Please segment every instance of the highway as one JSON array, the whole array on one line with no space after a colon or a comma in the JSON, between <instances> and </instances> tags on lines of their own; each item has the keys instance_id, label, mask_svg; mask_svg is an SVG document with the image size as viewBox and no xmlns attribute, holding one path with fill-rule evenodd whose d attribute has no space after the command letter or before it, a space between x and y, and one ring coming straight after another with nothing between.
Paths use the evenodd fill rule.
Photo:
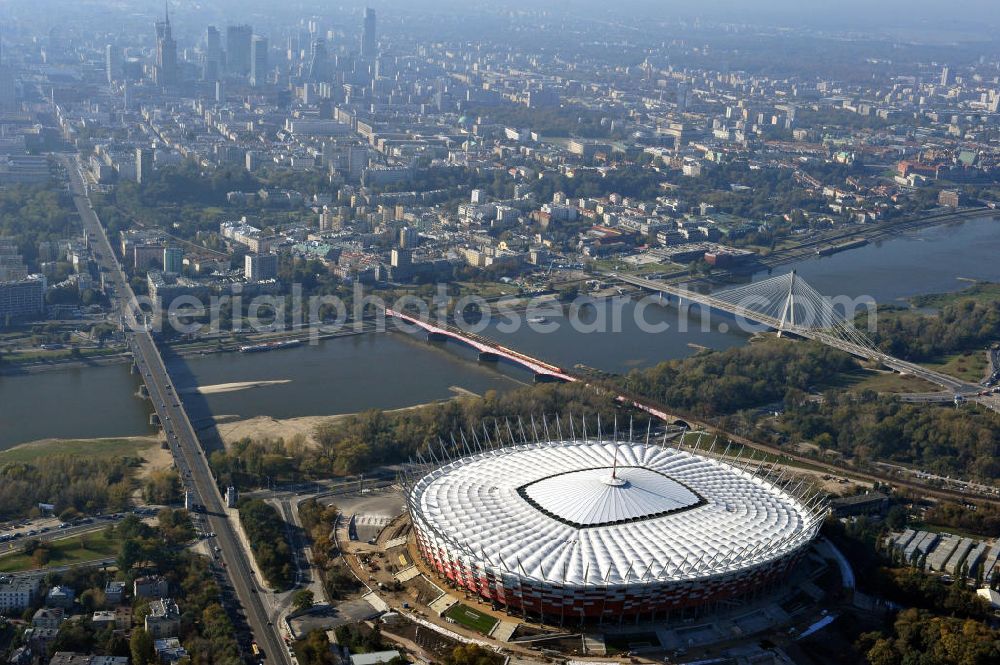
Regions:
<instances>
[{"instance_id":1,"label":"highway","mask_svg":"<svg viewBox=\"0 0 1000 665\"><path fill-rule=\"evenodd\" d=\"M104 229L91 206L78 161L65 155L63 161L69 176L76 206L93 245L98 260L113 288L118 311L123 318L127 341L149 393L153 406L166 434L175 462L185 484L205 511L209 530L215 532L223 566L255 639L268 661L285 664L292 663L277 627L271 624L261 595L266 592L254 577L248 556L226 514L223 500L210 469L205 453L191 424L182 402L177 395L151 333L137 317L142 317L137 300L113 251Z\"/></svg>"}]
</instances>

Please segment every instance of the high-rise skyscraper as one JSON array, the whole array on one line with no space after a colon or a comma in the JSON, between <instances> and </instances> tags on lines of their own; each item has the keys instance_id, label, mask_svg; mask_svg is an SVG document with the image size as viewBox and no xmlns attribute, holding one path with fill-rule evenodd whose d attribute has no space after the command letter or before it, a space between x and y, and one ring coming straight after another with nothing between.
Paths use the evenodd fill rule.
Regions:
<instances>
[{"instance_id":1,"label":"high-rise skyscraper","mask_svg":"<svg viewBox=\"0 0 1000 665\"><path fill-rule=\"evenodd\" d=\"M136 177L136 183L148 182L151 177L153 172L154 154L152 148L146 148L140 147L136 149L135 165Z\"/></svg>"},{"instance_id":2,"label":"high-rise skyscraper","mask_svg":"<svg viewBox=\"0 0 1000 665\"><path fill-rule=\"evenodd\" d=\"M4 111L8 111L17 109L18 105L16 97L17 93L14 72L10 66L6 65L3 59L2 44L2 39L0 39L0 110Z\"/></svg>"},{"instance_id":3,"label":"high-rise skyscraper","mask_svg":"<svg viewBox=\"0 0 1000 665\"><path fill-rule=\"evenodd\" d=\"M250 74L251 60L251 42L253 34L252 26L245 25L232 25L227 27L226 38L226 52L228 73L239 76L246 76Z\"/></svg>"},{"instance_id":4,"label":"high-rise skyscraper","mask_svg":"<svg viewBox=\"0 0 1000 665\"><path fill-rule=\"evenodd\" d=\"M311 47L308 72L307 77L308 81L316 82L326 80L328 71L327 67L328 61L328 55L326 50L325 41L322 37L314 37L311 43Z\"/></svg>"},{"instance_id":5,"label":"high-rise skyscraper","mask_svg":"<svg viewBox=\"0 0 1000 665\"><path fill-rule=\"evenodd\" d=\"M166 3L164 20L155 22L156 38L156 61L154 71L154 76L157 84L161 86L172 85L178 81L177 69L177 44L173 38Z\"/></svg>"},{"instance_id":6,"label":"high-rise skyscraper","mask_svg":"<svg viewBox=\"0 0 1000 665\"><path fill-rule=\"evenodd\" d=\"M364 25L361 46L361 56L367 58L376 58L378 50L376 39L376 14L374 9L366 8L364 15Z\"/></svg>"},{"instance_id":7,"label":"high-rise skyscraper","mask_svg":"<svg viewBox=\"0 0 1000 665\"><path fill-rule=\"evenodd\" d=\"M120 76L122 67L122 56L121 49L113 44L107 44L105 48L105 64L107 81L110 84Z\"/></svg>"},{"instance_id":8,"label":"high-rise skyscraper","mask_svg":"<svg viewBox=\"0 0 1000 665\"><path fill-rule=\"evenodd\" d=\"M949 69L946 65L942 70L940 78L940 86L949 86Z\"/></svg>"},{"instance_id":9,"label":"high-rise skyscraper","mask_svg":"<svg viewBox=\"0 0 1000 665\"><path fill-rule=\"evenodd\" d=\"M206 30L204 58L202 76L203 80L208 81L213 81L218 79L221 73L222 51L220 31L214 26L208 26Z\"/></svg>"},{"instance_id":10,"label":"high-rise skyscraper","mask_svg":"<svg viewBox=\"0 0 1000 665\"><path fill-rule=\"evenodd\" d=\"M250 81L251 85L256 87L265 84L268 71L268 42L267 38L256 34L251 41L251 62Z\"/></svg>"}]
</instances>

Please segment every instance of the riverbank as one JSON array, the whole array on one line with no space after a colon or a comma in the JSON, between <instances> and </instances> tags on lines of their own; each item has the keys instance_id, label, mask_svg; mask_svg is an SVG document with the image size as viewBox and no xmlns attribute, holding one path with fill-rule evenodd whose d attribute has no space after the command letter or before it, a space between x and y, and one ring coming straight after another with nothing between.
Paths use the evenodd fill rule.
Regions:
<instances>
[{"instance_id":1,"label":"riverbank","mask_svg":"<svg viewBox=\"0 0 1000 665\"><path fill-rule=\"evenodd\" d=\"M908 300L912 306L919 309L926 308L938 309L961 300L971 299L980 304L1000 300L1000 283L968 280L973 283L961 290L949 293L938 293L914 296Z\"/></svg>"},{"instance_id":2,"label":"riverbank","mask_svg":"<svg viewBox=\"0 0 1000 665\"><path fill-rule=\"evenodd\" d=\"M122 352L111 355L97 356L81 359L71 358L41 361L23 362L6 362L0 366L0 376L14 376L55 371L78 368L100 367L123 364L131 361L131 353Z\"/></svg>"},{"instance_id":3,"label":"riverbank","mask_svg":"<svg viewBox=\"0 0 1000 665\"><path fill-rule=\"evenodd\" d=\"M286 341L295 339L324 340L368 334L376 331L375 325L366 322L360 329L354 329L352 323L346 323L342 329L333 330L328 326L320 326L319 332L315 333L307 327L273 333L244 334L236 341L229 334L212 337L204 337L192 342L167 342L166 346L184 358L221 353L238 353L242 346L272 342ZM106 354L75 357L68 354L43 360L20 361L15 358L5 357L5 362L0 367L0 376L14 376L70 369L121 364L132 362L131 352L113 350Z\"/></svg>"},{"instance_id":4,"label":"riverbank","mask_svg":"<svg viewBox=\"0 0 1000 665\"><path fill-rule=\"evenodd\" d=\"M304 445L313 448L319 445L312 435L318 425L338 422L357 414L348 413L320 416L307 416L281 419L268 416L259 416L246 419L227 421L225 416L216 417L215 426L224 446L228 449L233 443L248 438L253 440L282 439L287 443L298 437ZM386 413L400 413L442 403L449 400L438 400L387 411ZM475 393L453 385L451 389L454 394L450 399L457 399L480 396Z\"/></svg>"},{"instance_id":5,"label":"riverbank","mask_svg":"<svg viewBox=\"0 0 1000 665\"><path fill-rule=\"evenodd\" d=\"M972 209L938 212L915 218L907 218L863 225L853 226L849 229L835 232L785 248L776 250L760 258L759 263L766 268L773 268L806 259L818 255L826 255L859 248L871 243L912 231L943 225L978 217L1000 217L1000 211L988 208L974 208Z\"/></svg>"},{"instance_id":6,"label":"riverbank","mask_svg":"<svg viewBox=\"0 0 1000 665\"><path fill-rule=\"evenodd\" d=\"M59 456L78 456L93 459L130 457L143 459L138 475L144 477L157 470L168 468L172 465L171 451L162 447L163 439L159 437L147 436L88 439L65 439L51 438L20 444L0 452L0 465L11 463L20 463L29 464L40 458Z\"/></svg>"}]
</instances>

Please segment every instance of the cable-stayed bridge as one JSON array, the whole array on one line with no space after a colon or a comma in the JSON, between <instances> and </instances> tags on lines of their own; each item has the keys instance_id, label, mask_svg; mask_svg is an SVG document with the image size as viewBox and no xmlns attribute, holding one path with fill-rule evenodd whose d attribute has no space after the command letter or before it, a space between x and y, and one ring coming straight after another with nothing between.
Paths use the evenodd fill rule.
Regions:
<instances>
[{"instance_id":1,"label":"cable-stayed bridge","mask_svg":"<svg viewBox=\"0 0 1000 665\"><path fill-rule=\"evenodd\" d=\"M864 359L878 362L901 373L914 375L956 394L975 393L979 390L978 386L916 364L899 359L880 351L872 340L839 311L831 300L817 291L793 272L750 284L709 294L696 292L681 286L635 276L611 273L604 275L650 291L671 296L680 302L687 301L731 314L739 320L763 325L778 332L779 336L786 334L814 340Z\"/></svg>"}]
</instances>

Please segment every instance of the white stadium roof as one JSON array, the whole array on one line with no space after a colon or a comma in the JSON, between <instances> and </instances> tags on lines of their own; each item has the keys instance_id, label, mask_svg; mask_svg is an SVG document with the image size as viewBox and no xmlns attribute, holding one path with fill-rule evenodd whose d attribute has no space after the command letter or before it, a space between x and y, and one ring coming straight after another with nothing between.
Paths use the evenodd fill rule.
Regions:
<instances>
[{"instance_id":1,"label":"white stadium roof","mask_svg":"<svg viewBox=\"0 0 1000 665\"><path fill-rule=\"evenodd\" d=\"M789 554L812 539L818 528L819 512L755 474L711 458L670 447L607 441L562 441L529 444L491 450L451 462L414 483L408 498L417 526L428 529L458 554L524 577L573 585L615 584L688 579L741 570Z\"/></svg>"}]
</instances>

